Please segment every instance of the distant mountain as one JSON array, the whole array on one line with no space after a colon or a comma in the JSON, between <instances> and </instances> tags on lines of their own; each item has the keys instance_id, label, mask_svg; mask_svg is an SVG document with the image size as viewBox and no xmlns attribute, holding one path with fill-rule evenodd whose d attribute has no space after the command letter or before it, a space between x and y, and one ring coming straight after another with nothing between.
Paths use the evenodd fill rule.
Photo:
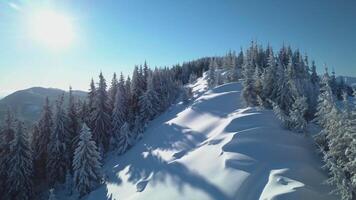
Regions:
<instances>
[{"instance_id":1,"label":"distant mountain","mask_svg":"<svg viewBox=\"0 0 356 200\"><path fill-rule=\"evenodd\" d=\"M55 101L60 95L65 94L65 104L68 100L69 93L63 90L52 88L33 87L28 89L22 90L17 91L1 99L0 100L0 122L4 119L7 109L10 108L17 118L29 123L36 121L39 117L44 103L47 96L53 106ZM74 96L78 99L84 99L87 93L82 91L73 91Z\"/></svg>"},{"instance_id":2,"label":"distant mountain","mask_svg":"<svg viewBox=\"0 0 356 200\"><path fill-rule=\"evenodd\" d=\"M342 78L343 79L345 83L353 87L356 87L356 77L344 76L338 76L337 79L339 82Z\"/></svg>"}]
</instances>

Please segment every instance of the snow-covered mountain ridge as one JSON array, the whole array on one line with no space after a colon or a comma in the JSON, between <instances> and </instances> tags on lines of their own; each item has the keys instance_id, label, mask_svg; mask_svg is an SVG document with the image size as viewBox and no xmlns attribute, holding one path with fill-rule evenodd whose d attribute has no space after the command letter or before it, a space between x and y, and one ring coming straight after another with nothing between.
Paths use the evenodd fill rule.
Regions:
<instances>
[{"instance_id":1,"label":"snow-covered mountain ridge","mask_svg":"<svg viewBox=\"0 0 356 200\"><path fill-rule=\"evenodd\" d=\"M283 129L272 111L261 110L244 106L240 93L242 89L241 83L229 83L208 91L206 79L202 78L191 86L195 97L190 104L186 105L180 103L171 107L168 111L150 123L142 139L123 155L119 156L112 154L107 157L104 164L104 171L106 175L106 184L87 195L86 199L155 199L222 200L286 199L290 200L297 199L337 199L328 195L330 188L322 183L326 180L326 175L321 169L321 163L311 138L302 136Z\"/></svg>"}]
</instances>

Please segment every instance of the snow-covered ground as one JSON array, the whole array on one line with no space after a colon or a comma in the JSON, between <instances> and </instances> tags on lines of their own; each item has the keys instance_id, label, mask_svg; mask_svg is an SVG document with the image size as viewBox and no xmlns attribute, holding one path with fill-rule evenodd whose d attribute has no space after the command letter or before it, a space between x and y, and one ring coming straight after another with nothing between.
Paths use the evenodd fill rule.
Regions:
<instances>
[{"instance_id":1,"label":"snow-covered ground","mask_svg":"<svg viewBox=\"0 0 356 200\"><path fill-rule=\"evenodd\" d=\"M206 80L200 78L192 87L196 98L188 105L178 104L173 106L165 113L150 123L143 139L122 156L109 155L105 162L104 169L107 176L106 184L89 194L86 198L92 200L111 199L135 200L139 199L158 200L162 199L206 200L212 199L217 200L233 199L242 200L275 199L298 200L333 199L337 198L327 195L331 188L323 184L326 178L325 172L321 171L321 162L316 154L311 138L297 135L280 127L280 123L271 111L261 111L255 108L244 108L240 95L242 87L240 83L231 83L220 86L212 90L208 90Z\"/></svg>"}]
</instances>

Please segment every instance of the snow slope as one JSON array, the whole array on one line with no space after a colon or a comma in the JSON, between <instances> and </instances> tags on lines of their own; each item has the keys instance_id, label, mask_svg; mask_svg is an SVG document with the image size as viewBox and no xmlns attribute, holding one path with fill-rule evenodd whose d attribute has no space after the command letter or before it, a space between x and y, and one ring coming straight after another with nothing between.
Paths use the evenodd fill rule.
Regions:
<instances>
[{"instance_id":1,"label":"snow slope","mask_svg":"<svg viewBox=\"0 0 356 200\"><path fill-rule=\"evenodd\" d=\"M192 86L195 98L190 105L177 104L150 124L143 138L125 154L121 156L109 155L105 162L104 170L107 175L106 184L89 194L86 198L91 200L108 199L124 199L135 200L139 199L158 200L162 199L207 200L233 200L282 199L295 200L336 199L335 197L327 195L331 188L321 183L326 180L326 175L321 169L321 162L316 154L311 138L297 135L281 128L280 123L271 111L260 111L255 108L244 108L240 95L242 87L240 83L225 84L212 90L207 90L206 80L200 79Z\"/></svg>"}]
</instances>

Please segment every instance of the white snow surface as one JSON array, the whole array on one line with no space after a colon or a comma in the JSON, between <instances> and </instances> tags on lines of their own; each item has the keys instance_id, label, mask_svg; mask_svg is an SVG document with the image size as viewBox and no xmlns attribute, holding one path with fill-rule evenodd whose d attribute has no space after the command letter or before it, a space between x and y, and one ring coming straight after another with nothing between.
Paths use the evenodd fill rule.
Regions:
<instances>
[{"instance_id":1,"label":"white snow surface","mask_svg":"<svg viewBox=\"0 0 356 200\"><path fill-rule=\"evenodd\" d=\"M123 155L119 156L113 153L105 159L104 170L106 177L105 184L89 194L85 199L92 200L108 199L125 200L177 200L263 200L267 199L282 200L314 200L318 199L329 200L337 198L328 195L330 188L323 183L326 179L326 174L321 168L321 162L311 138L296 134L282 128L272 111L248 107L244 106L241 96L242 87L240 83L229 83L210 90L207 89L207 81L201 77L192 86L194 94L194 98L190 104L186 105L179 103L173 106L166 112L150 123L142 139Z\"/></svg>"}]
</instances>

